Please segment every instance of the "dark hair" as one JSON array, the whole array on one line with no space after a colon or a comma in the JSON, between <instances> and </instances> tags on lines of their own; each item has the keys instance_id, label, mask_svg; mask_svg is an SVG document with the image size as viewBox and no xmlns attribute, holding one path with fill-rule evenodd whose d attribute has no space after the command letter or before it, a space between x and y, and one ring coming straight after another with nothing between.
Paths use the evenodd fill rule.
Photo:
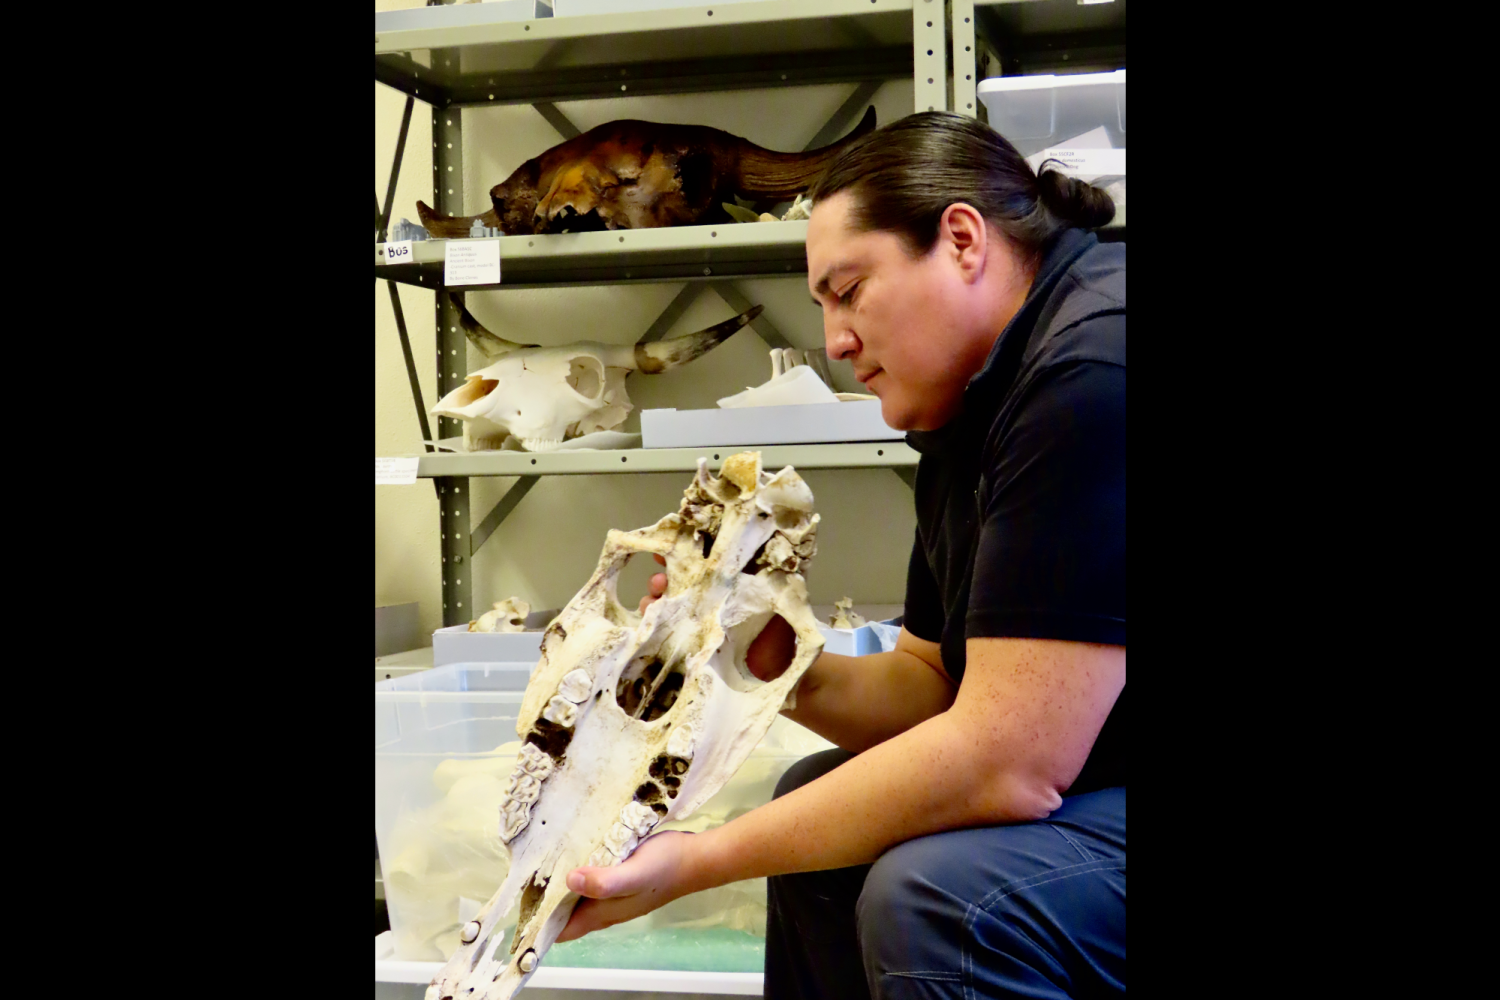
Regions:
<instances>
[{"instance_id":1,"label":"dark hair","mask_svg":"<svg viewBox=\"0 0 1500 1000\"><path fill-rule=\"evenodd\" d=\"M809 195L814 203L847 189L855 198L849 222L857 231L891 231L900 237L913 257L925 256L935 244L943 211L956 201L970 205L1006 236L1033 267L1056 235L1070 227L1090 229L1107 224L1115 215L1113 199L1102 190L1043 165L1039 177L1010 142L979 120L948 112L922 112L908 116L866 135L843 149L814 184Z\"/></svg>"}]
</instances>

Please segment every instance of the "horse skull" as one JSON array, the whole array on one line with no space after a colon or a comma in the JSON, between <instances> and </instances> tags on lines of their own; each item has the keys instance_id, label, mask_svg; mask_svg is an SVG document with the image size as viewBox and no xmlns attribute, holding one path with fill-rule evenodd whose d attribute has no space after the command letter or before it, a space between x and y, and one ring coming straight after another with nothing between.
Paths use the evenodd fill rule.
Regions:
<instances>
[{"instance_id":1,"label":"horse skull","mask_svg":"<svg viewBox=\"0 0 1500 1000\"><path fill-rule=\"evenodd\" d=\"M774 476L761 471L759 452L731 455L719 477L708 475L703 458L678 512L635 532L610 531L596 573L545 631L542 654L520 708L516 732L525 740L501 807L500 835L512 855L508 875L496 893L460 933L460 945L426 992L427 1000L508 1000L523 986L565 925L578 898L564 883L574 867L617 865L661 822L685 817L709 799L737 770L764 735L823 646L800 572L815 550L817 516L809 487L789 466ZM619 570L636 553L661 553L667 562L668 591L641 616L621 606L614 591ZM744 661L749 645L776 614L796 631L796 656L786 672L768 683L751 674ZM507 949L501 922L519 899L517 928Z\"/></svg>"}]
</instances>

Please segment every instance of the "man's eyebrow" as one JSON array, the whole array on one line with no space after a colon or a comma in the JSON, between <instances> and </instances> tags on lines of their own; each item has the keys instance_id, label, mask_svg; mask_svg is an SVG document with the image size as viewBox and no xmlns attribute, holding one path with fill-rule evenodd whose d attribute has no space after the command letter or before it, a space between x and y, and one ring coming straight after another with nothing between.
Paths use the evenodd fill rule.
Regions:
<instances>
[{"instance_id":1,"label":"man's eyebrow","mask_svg":"<svg viewBox=\"0 0 1500 1000\"><path fill-rule=\"evenodd\" d=\"M814 291L818 294L831 294L830 279L835 274L852 269L856 266L855 262L848 260L839 262L828 268L816 283ZM814 304L821 305L814 297Z\"/></svg>"}]
</instances>

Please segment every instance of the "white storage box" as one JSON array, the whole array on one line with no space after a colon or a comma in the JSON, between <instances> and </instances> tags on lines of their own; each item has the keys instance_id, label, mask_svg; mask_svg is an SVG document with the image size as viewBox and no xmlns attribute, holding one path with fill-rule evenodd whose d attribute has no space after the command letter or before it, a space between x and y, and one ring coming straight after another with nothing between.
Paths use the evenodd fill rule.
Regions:
<instances>
[{"instance_id":1,"label":"white storage box","mask_svg":"<svg viewBox=\"0 0 1500 1000\"><path fill-rule=\"evenodd\" d=\"M987 108L990 126L1007 139L1036 169L1047 157L1062 161L1064 172L1091 182L1125 176L1125 141L1126 123L1125 70L1109 73L1004 77L981 80L976 92Z\"/></svg>"},{"instance_id":2,"label":"white storage box","mask_svg":"<svg viewBox=\"0 0 1500 1000\"><path fill-rule=\"evenodd\" d=\"M491 633L469 632L466 624L437 629L433 634L433 662L435 666L464 662L474 663L527 662L534 665L539 658L543 631L534 631L511 633Z\"/></svg>"},{"instance_id":3,"label":"white storage box","mask_svg":"<svg viewBox=\"0 0 1500 1000\"><path fill-rule=\"evenodd\" d=\"M847 402L696 410L654 409L641 411L643 448L703 447L869 441L904 440L904 432L891 429L882 421L880 400L858 400Z\"/></svg>"},{"instance_id":4,"label":"white storage box","mask_svg":"<svg viewBox=\"0 0 1500 1000\"><path fill-rule=\"evenodd\" d=\"M555 15L561 17L634 12L658 9L711 6L704 0L554 0ZM752 0L720 0L730 3L752 2Z\"/></svg>"},{"instance_id":5,"label":"white storage box","mask_svg":"<svg viewBox=\"0 0 1500 1000\"><path fill-rule=\"evenodd\" d=\"M520 743L515 722L532 663L453 664L376 684L376 836L395 946L394 960L442 961L457 947L459 928L499 888L509 859L498 837L499 804ZM644 917L550 949L543 966L756 973L764 967L765 881L755 879L684 897ZM702 831L771 799L776 781L792 762L832 745L787 719L778 718L765 738L733 778L693 816L660 828Z\"/></svg>"},{"instance_id":6,"label":"white storage box","mask_svg":"<svg viewBox=\"0 0 1500 1000\"><path fill-rule=\"evenodd\" d=\"M375 32L399 31L426 28L464 27L507 21L518 21L553 17L553 8L544 0L487 0L481 3L420 7L375 13Z\"/></svg>"}]
</instances>

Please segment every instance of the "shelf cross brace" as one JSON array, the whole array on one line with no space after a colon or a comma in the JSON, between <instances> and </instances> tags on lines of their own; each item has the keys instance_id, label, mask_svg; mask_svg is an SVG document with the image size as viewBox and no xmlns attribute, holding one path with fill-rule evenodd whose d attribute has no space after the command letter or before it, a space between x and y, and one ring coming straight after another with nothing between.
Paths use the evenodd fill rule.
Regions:
<instances>
[{"instance_id":1,"label":"shelf cross brace","mask_svg":"<svg viewBox=\"0 0 1500 1000\"><path fill-rule=\"evenodd\" d=\"M916 484L916 466L894 466L890 469L897 476L911 489L915 492Z\"/></svg>"},{"instance_id":2,"label":"shelf cross brace","mask_svg":"<svg viewBox=\"0 0 1500 1000\"><path fill-rule=\"evenodd\" d=\"M564 140L571 139L582 133L553 103L547 102L533 104L534 109L557 131L563 136Z\"/></svg>"},{"instance_id":3,"label":"shelf cross brace","mask_svg":"<svg viewBox=\"0 0 1500 1000\"><path fill-rule=\"evenodd\" d=\"M433 440L422 395L396 282L388 279L387 284L390 295L408 377L425 449L430 453L435 449L429 442Z\"/></svg>"},{"instance_id":4,"label":"shelf cross brace","mask_svg":"<svg viewBox=\"0 0 1500 1000\"><path fill-rule=\"evenodd\" d=\"M853 93L804 147L804 152L830 144L843 135L850 125L869 103L882 84L882 81L864 81L858 85Z\"/></svg>"},{"instance_id":5,"label":"shelf cross brace","mask_svg":"<svg viewBox=\"0 0 1500 1000\"><path fill-rule=\"evenodd\" d=\"M472 530L470 544L470 555L476 553L483 544L515 508L521 500L537 483L539 476L522 476L500 499L486 516L479 526Z\"/></svg>"},{"instance_id":6,"label":"shelf cross brace","mask_svg":"<svg viewBox=\"0 0 1500 1000\"><path fill-rule=\"evenodd\" d=\"M409 127L414 105L414 97L408 95L406 101L389 177L383 212L377 200L377 227L379 231L378 242L383 240L388 227L401 166L407 141Z\"/></svg>"},{"instance_id":7,"label":"shelf cross brace","mask_svg":"<svg viewBox=\"0 0 1500 1000\"><path fill-rule=\"evenodd\" d=\"M767 318L764 312L748 325L770 348L789 348L794 347ZM725 281L712 282L715 292L738 314L750 309L752 304L733 282Z\"/></svg>"}]
</instances>

